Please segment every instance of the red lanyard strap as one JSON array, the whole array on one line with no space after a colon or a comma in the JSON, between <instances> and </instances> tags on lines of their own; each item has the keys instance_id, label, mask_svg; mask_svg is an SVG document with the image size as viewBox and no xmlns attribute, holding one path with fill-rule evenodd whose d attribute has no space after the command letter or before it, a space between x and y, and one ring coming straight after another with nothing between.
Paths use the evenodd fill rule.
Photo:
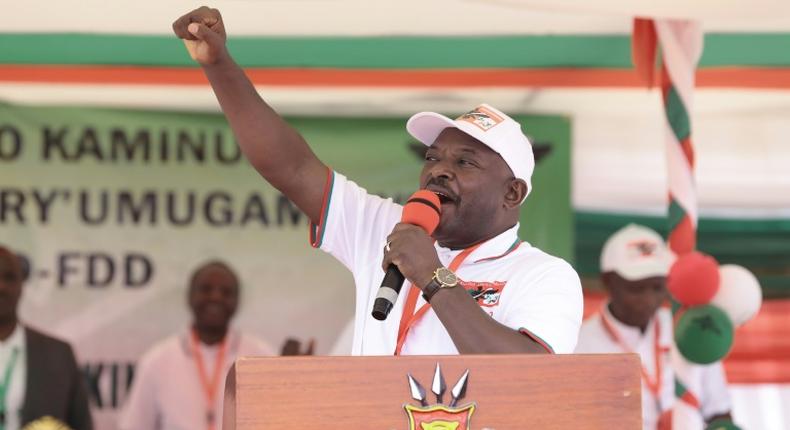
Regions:
<instances>
[{"instance_id":1,"label":"red lanyard strap","mask_svg":"<svg viewBox=\"0 0 790 430\"><path fill-rule=\"evenodd\" d=\"M430 308L430 304L426 303L415 313L416 304L420 294L420 289L412 285L409 291L402 315L399 327L398 338L394 355L400 355L403 346L408 335L409 331L416 322L424 316ZM485 242L480 243L465 249L454 258L449 266L449 270L455 272L461 265L466 258L475 250Z\"/></svg>"},{"instance_id":2,"label":"red lanyard strap","mask_svg":"<svg viewBox=\"0 0 790 430\"><path fill-rule=\"evenodd\" d=\"M661 387L662 365L661 366L662 351L660 345L660 327L658 314L654 321L654 350L655 380L651 379L643 364L641 367L641 375L644 382L657 399L659 399ZM601 310L601 318L604 327L609 335L619 346L624 352L633 353L635 352L624 342L616 329L611 323L606 316L605 310Z\"/></svg>"},{"instance_id":3,"label":"red lanyard strap","mask_svg":"<svg viewBox=\"0 0 790 430\"><path fill-rule=\"evenodd\" d=\"M199 348L199 339L196 331L193 329L191 339L192 351L196 361L199 378L203 389L207 404L206 417L208 429L213 430L215 418L214 413L215 401L220 383L227 345L227 335L220 344L215 363L214 369L210 381L207 374L202 354Z\"/></svg>"}]
</instances>

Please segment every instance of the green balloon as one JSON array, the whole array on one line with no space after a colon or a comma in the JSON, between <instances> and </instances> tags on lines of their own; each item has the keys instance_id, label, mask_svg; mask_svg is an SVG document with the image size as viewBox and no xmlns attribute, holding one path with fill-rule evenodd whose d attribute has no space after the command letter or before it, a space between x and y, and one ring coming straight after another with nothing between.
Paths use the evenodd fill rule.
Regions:
<instances>
[{"instance_id":1,"label":"green balloon","mask_svg":"<svg viewBox=\"0 0 790 430\"><path fill-rule=\"evenodd\" d=\"M674 338L680 353L691 362L699 364L709 364L720 360L725 357L730 350L733 342L733 324L725 312L713 305L705 305L687 309L681 316L675 327Z\"/></svg>"},{"instance_id":2,"label":"green balloon","mask_svg":"<svg viewBox=\"0 0 790 430\"><path fill-rule=\"evenodd\" d=\"M734 424L731 420L727 419L718 419L708 424L705 430L742 430L741 428Z\"/></svg>"}]
</instances>

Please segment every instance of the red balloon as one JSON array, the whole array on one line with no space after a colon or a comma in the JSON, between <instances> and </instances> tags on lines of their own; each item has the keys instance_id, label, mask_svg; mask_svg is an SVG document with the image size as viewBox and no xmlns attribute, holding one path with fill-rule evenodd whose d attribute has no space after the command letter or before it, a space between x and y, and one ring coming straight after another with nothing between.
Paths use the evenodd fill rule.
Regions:
<instances>
[{"instance_id":1,"label":"red balloon","mask_svg":"<svg viewBox=\"0 0 790 430\"><path fill-rule=\"evenodd\" d=\"M684 306L698 306L708 304L719 289L719 273L717 261L711 256L697 252L692 252L678 257L670 269L667 281L668 290L675 300Z\"/></svg>"}]
</instances>

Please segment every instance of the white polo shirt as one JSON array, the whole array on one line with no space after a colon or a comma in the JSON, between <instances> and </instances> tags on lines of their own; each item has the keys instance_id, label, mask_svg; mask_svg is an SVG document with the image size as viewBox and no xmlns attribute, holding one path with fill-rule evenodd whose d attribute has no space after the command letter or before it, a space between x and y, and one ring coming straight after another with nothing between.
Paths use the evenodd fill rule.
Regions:
<instances>
[{"instance_id":1,"label":"white polo shirt","mask_svg":"<svg viewBox=\"0 0 790 430\"><path fill-rule=\"evenodd\" d=\"M484 243L471 253L456 271L462 286L475 295L482 309L500 323L530 336L551 352L571 353L575 346L583 310L581 285L577 274L566 261L547 254L518 239L517 225ZM411 285L406 282L391 313L385 321L377 321L370 314L384 274L381 265L385 240L401 218L402 206L370 194L338 173L330 171L320 225L312 225L311 238L312 245L332 254L352 272L356 286L355 322L351 354L356 355L392 355L395 351L400 321ZM403 355L431 354L440 355L459 354L454 343L434 312L430 309L410 330L401 351ZM441 264L449 267L450 263L462 250L451 250L435 244ZM425 302L421 293L415 309L420 309Z\"/></svg>"},{"instance_id":2,"label":"white polo shirt","mask_svg":"<svg viewBox=\"0 0 790 430\"><path fill-rule=\"evenodd\" d=\"M673 336L672 312L664 308L659 309L654 317L648 324L644 334L639 328L623 324L610 313L608 303L603 306L600 312L589 318L583 323L575 353L614 353L633 352L639 354L645 371L650 379L655 381L655 335L654 324L657 318L659 329L659 339L661 367L661 383L658 397L649 389L643 377L642 391L643 430L655 430L661 414L673 407L675 401L674 392L674 377L670 362L670 352ZM707 418L731 411L731 402L727 390L726 379L720 362L702 367L704 392L700 394L701 411L703 416ZM626 348L615 340L605 326L604 320L613 328Z\"/></svg>"},{"instance_id":3,"label":"white polo shirt","mask_svg":"<svg viewBox=\"0 0 790 430\"><path fill-rule=\"evenodd\" d=\"M152 347L138 362L132 387L120 414L118 428L122 430L204 430L208 429L206 397L198 372L198 368L192 349L191 332L185 330L183 333L166 338ZM225 358L222 365L220 381L214 401L214 429L221 428L225 376L236 358L242 356L265 356L274 355L270 347L262 341L254 337L231 330L228 335ZM206 345L200 342L198 347L202 356L207 377L212 378L220 345Z\"/></svg>"}]
</instances>

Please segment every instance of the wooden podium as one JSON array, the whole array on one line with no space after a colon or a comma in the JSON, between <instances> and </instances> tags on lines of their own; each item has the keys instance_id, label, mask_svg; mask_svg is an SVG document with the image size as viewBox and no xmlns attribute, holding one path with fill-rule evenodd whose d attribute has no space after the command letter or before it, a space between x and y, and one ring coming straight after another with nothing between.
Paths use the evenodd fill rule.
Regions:
<instances>
[{"instance_id":1,"label":"wooden podium","mask_svg":"<svg viewBox=\"0 0 790 430\"><path fill-rule=\"evenodd\" d=\"M641 430L641 400L640 361L636 354L610 354L606 355L503 355L364 357L276 357L240 358L231 370L226 382L223 430L344 429L408 430L438 429L473 430L587 429L618 430ZM443 413L432 390L437 362L446 385L442 398ZM467 369L469 370L464 396L451 409L452 390ZM417 387L410 386L409 373L424 390L425 406L411 396ZM405 405L413 405L408 413Z\"/></svg>"}]
</instances>

